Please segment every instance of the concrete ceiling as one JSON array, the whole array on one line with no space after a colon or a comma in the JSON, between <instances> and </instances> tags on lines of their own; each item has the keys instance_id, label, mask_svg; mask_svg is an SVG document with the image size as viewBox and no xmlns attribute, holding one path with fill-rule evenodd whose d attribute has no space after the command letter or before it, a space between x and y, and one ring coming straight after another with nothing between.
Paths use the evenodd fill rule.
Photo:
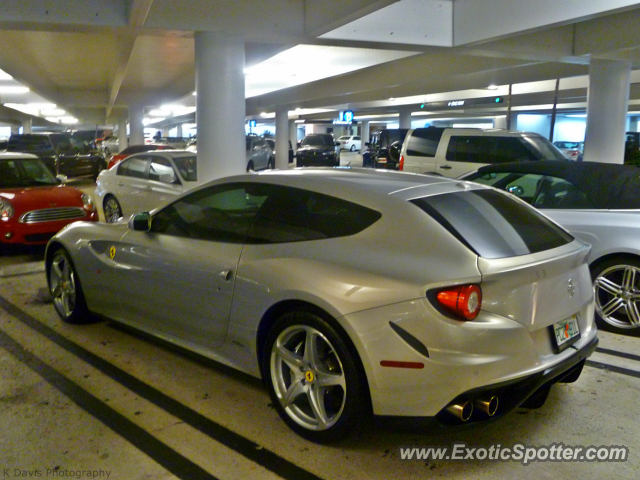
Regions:
<instances>
[{"instance_id":1,"label":"concrete ceiling","mask_svg":"<svg viewBox=\"0 0 640 480\"><path fill-rule=\"evenodd\" d=\"M398 111L398 102L418 104L436 95L478 95L488 86L527 83L563 79L559 103L578 104L585 102L588 65L591 57L629 61L634 69L640 69L640 4L621 0L593 0L571 1L531 0L525 3L506 0L268 0L4 0L0 6L0 68L41 96L76 116L81 122L107 124L126 113L129 104L144 105L151 108L189 98L195 87L194 31L231 31L245 35L247 68L297 45L361 48L363 56L377 50L397 53L378 56L381 61L357 70L248 98L247 115L252 116L283 106L290 108L349 108L362 115ZM534 92L522 93L513 104L549 104L553 99L552 87L545 86ZM4 109L0 110L0 118L21 119ZM632 88L632 100L640 100L637 88ZM567 80L582 79L576 85Z\"/></svg>"}]
</instances>

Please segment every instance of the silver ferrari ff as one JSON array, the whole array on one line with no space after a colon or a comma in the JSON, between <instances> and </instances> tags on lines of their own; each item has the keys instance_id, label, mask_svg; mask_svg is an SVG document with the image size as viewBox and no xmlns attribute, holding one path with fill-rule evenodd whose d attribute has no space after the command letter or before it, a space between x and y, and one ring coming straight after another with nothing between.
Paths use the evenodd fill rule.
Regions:
<instances>
[{"instance_id":1,"label":"silver ferrari ff","mask_svg":"<svg viewBox=\"0 0 640 480\"><path fill-rule=\"evenodd\" d=\"M373 415L384 419L417 421L426 418L445 424L479 422L502 415L523 404L540 405L553 382L574 382L597 343L593 291L587 264L588 246L520 200L489 187L438 177L364 169L299 169L238 176L217 180L192 190L160 208L114 224L75 223L52 238L46 250L46 275L58 314L68 323L83 323L96 313L159 337L263 379L280 416L295 432L312 441L325 442L348 436Z\"/></svg>"}]
</instances>

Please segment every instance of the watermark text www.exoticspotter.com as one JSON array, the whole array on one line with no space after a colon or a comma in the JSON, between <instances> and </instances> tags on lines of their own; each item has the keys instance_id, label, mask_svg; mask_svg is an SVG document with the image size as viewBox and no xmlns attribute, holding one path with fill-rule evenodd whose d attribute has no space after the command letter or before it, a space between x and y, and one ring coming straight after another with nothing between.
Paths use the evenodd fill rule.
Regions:
<instances>
[{"instance_id":1,"label":"watermark text www.exoticspotter.com","mask_svg":"<svg viewBox=\"0 0 640 480\"><path fill-rule=\"evenodd\" d=\"M535 446L520 444L515 444L511 446L504 446L496 444L485 447L470 446L464 443L455 443L450 446L408 446L399 448L399 459L404 460L417 460L421 461L434 460L480 460L509 462L514 461L527 465L534 462L622 462L627 461L629 453L628 446L569 446L562 443L556 443L546 446Z\"/></svg>"},{"instance_id":2,"label":"watermark text www.exoticspotter.com","mask_svg":"<svg viewBox=\"0 0 640 480\"><path fill-rule=\"evenodd\" d=\"M110 470L97 469L93 470L89 469L64 469L59 467L38 469L38 468L31 469L9 468L0 467L0 478L53 478L74 479L97 478L108 479L111 474Z\"/></svg>"}]
</instances>

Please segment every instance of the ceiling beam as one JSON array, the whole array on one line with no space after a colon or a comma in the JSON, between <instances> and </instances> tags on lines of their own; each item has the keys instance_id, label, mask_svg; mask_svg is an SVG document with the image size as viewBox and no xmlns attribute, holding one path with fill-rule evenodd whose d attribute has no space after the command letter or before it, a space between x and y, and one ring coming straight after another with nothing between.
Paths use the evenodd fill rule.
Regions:
<instances>
[{"instance_id":1,"label":"ceiling beam","mask_svg":"<svg viewBox=\"0 0 640 480\"><path fill-rule=\"evenodd\" d=\"M140 34L150 11L153 0L134 0L129 14L129 24L125 33L118 38L118 64L111 85L108 102L106 110L106 116L110 116L121 88L135 45L136 40Z\"/></svg>"}]
</instances>

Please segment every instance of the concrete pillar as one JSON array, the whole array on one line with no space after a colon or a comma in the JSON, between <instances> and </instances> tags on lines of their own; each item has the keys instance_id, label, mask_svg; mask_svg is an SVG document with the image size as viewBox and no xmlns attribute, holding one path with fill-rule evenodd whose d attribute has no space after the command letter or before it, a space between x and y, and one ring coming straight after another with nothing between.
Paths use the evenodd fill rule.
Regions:
<instances>
[{"instance_id":1,"label":"concrete pillar","mask_svg":"<svg viewBox=\"0 0 640 480\"><path fill-rule=\"evenodd\" d=\"M276 146L275 144L276 153L275 168L280 169L288 169L288 146L290 131L288 113L288 108L278 108L276 111L276 123L275 127L276 135Z\"/></svg>"},{"instance_id":2,"label":"concrete pillar","mask_svg":"<svg viewBox=\"0 0 640 480\"><path fill-rule=\"evenodd\" d=\"M20 126L18 125L11 125L11 134L19 134L20 132Z\"/></svg>"},{"instance_id":3,"label":"concrete pillar","mask_svg":"<svg viewBox=\"0 0 640 480\"><path fill-rule=\"evenodd\" d=\"M405 108L400 110L399 115L399 128L405 128L410 129L411 127L411 109L407 108Z\"/></svg>"},{"instance_id":4,"label":"concrete pillar","mask_svg":"<svg viewBox=\"0 0 640 480\"><path fill-rule=\"evenodd\" d=\"M123 150L128 147L127 121L127 117L120 117L118 121L118 148L119 152Z\"/></svg>"},{"instance_id":5,"label":"concrete pillar","mask_svg":"<svg viewBox=\"0 0 640 480\"><path fill-rule=\"evenodd\" d=\"M195 32L195 41L197 129L198 145L198 182L202 183L217 178L246 172L245 134L244 129L246 107L245 102L244 55L244 40L242 36L223 32Z\"/></svg>"},{"instance_id":6,"label":"concrete pillar","mask_svg":"<svg viewBox=\"0 0 640 480\"><path fill-rule=\"evenodd\" d=\"M32 121L31 119L27 119L22 122L22 133L24 134L28 134L32 133Z\"/></svg>"},{"instance_id":7,"label":"concrete pillar","mask_svg":"<svg viewBox=\"0 0 640 480\"><path fill-rule=\"evenodd\" d=\"M177 134L176 136L181 138L182 136L183 138L182 124L178 124L177 127Z\"/></svg>"},{"instance_id":8,"label":"concrete pillar","mask_svg":"<svg viewBox=\"0 0 640 480\"><path fill-rule=\"evenodd\" d=\"M494 118L494 128L499 129L506 129L507 127L507 116L505 115L501 115L503 116L498 116Z\"/></svg>"},{"instance_id":9,"label":"concrete pillar","mask_svg":"<svg viewBox=\"0 0 640 480\"><path fill-rule=\"evenodd\" d=\"M361 148L360 153L363 153L367 148L366 143L369 142L370 130L369 121L362 121L360 125L361 125Z\"/></svg>"},{"instance_id":10,"label":"concrete pillar","mask_svg":"<svg viewBox=\"0 0 640 480\"><path fill-rule=\"evenodd\" d=\"M144 144L144 128L143 124L144 112L144 108L141 106L129 105L129 117L130 139L130 145L137 145Z\"/></svg>"},{"instance_id":11,"label":"concrete pillar","mask_svg":"<svg viewBox=\"0 0 640 480\"><path fill-rule=\"evenodd\" d=\"M630 76L631 66L630 62L595 59L591 59L589 71L589 82L587 102L587 119L584 152L584 161L622 164L624 160L626 120L630 88Z\"/></svg>"}]
</instances>

